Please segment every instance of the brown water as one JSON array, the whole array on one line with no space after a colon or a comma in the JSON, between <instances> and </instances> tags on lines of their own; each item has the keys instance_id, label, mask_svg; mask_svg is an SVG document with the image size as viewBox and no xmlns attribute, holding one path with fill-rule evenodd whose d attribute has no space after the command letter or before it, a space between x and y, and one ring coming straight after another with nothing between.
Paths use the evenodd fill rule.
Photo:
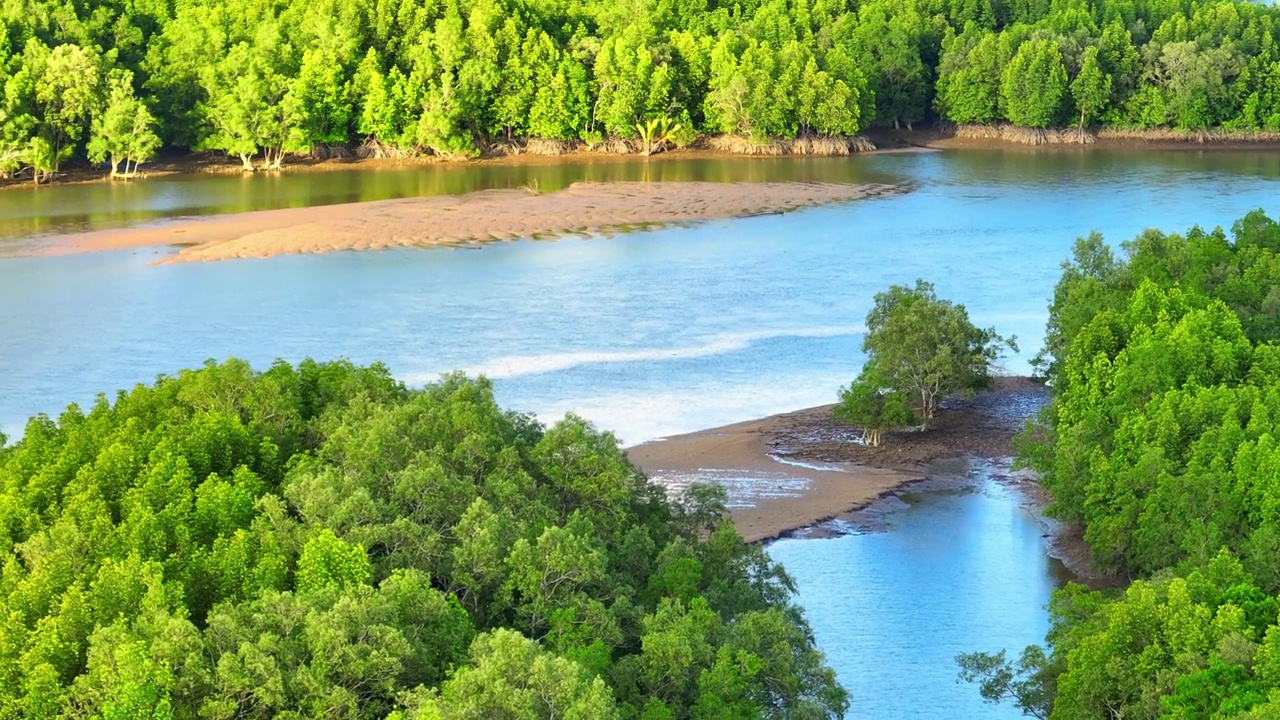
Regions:
<instances>
[{"instance_id":1,"label":"brown water","mask_svg":"<svg viewBox=\"0 0 1280 720\"><path fill-rule=\"evenodd\" d=\"M886 176L867 164L836 158L747 160L673 157L667 159L571 161L566 163L437 165L382 167L360 165L339 169L246 173L207 173L165 176L130 182L100 182L31 187L13 187L0 191L0 240L113 227L169 218L470 192L475 190L533 188L549 193L579 181L693 181L738 182L789 181L858 183L879 181Z\"/></svg>"},{"instance_id":2,"label":"brown water","mask_svg":"<svg viewBox=\"0 0 1280 720\"><path fill-rule=\"evenodd\" d=\"M0 190L0 240L112 227L169 218L441 194L454 194L484 189L534 187L548 193L578 181L665 181L696 180L730 182L791 181L832 182L892 182L906 180L898 168L914 164L907 153L831 158L734 158L669 155L650 159L578 158L563 162L541 161L529 164L422 165L378 168L366 164L331 170L297 170L269 173L207 173L165 176L130 182L96 182L35 187L17 186ZM980 186L1016 183L1028 188L1054 183L1138 176L1145 184L1185 186L1188 175L1220 174L1280 178L1280 153L1234 150L1145 152L1134 151L1020 150L1007 151L966 151L945 153L952 177L942 179ZM1204 202L1215 200L1210 187Z\"/></svg>"}]
</instances>

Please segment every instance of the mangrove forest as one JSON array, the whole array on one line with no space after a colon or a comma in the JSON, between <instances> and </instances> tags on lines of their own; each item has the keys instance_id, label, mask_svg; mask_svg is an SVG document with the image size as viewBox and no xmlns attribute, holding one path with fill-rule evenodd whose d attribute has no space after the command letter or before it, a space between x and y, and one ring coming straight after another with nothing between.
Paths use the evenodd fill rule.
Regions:
<instances>
[{"instance_id":1,"label":"mangrove forest","mask_svg":"<svg viewBox=\"0 0 1280 720\"><path fill-rule=\"evenodd\" d=\"M614 438L572 415L550 427L496 406L488 381L449 376L421 390L408 390L380 366L357 367L345 362L276 364L260 373L235 360L177 374L51 418L33 417L19 441L0 450L0 717L129 719L413 718L824 718L840 716L848 705L792 597L791 580L757 545L745 544L726 518L722 489L697 485L673 502L628 462Z\"/></svg>"},{"instance_id":2,"label":"mangrove forest","mask_svg":"<svg viewBox=\"0 0 1280 720\"><path fill-rule=\"evenodd\" d=\"M1280 8L1244 0L714 0L608 2L593 0L109 0L13 0L2 5L0 128L0 173L46 179L69 159L85 159L126 177L159 150L219 152L240 160L246 169L279 167L289 154L395 156L417 153L466 158L485 152L558 152L578 146L647 153L713 136L718 146L748 151L781 138L848 147L853 135L873 125L901 127L928 120L959 124L1009 123L1030 128L1092 127L1141 130L1280 132Z\"/></svg>"},{"instance_id":3,"label":"mangrove forest","mask_svg":"<svg viewBox=\"0 0 1280 720\"><path fill-rule=\"evenodd\" d=\"M1041 364L1053 384L1053 402L1022 436L1021 461L1039 472L1043 486L1053 494L1048 512L1082 529L1095 566L1128 583L1124 589L1101 593L1073 584L1055 594L1047 649L1031 646L1015 661L1002 654L976 653L960 657L964 678L977 681L988 700L1012 699L1030 715L1043 718L1274 718L1280 711L1280 444L1280 225L1258 210L1236 222L1231 232L1194 228L1183 235L1149 231L1124 244L1119 258L1097 234L1079 241L1055 291Z\"/></svg>"}]
</instances>

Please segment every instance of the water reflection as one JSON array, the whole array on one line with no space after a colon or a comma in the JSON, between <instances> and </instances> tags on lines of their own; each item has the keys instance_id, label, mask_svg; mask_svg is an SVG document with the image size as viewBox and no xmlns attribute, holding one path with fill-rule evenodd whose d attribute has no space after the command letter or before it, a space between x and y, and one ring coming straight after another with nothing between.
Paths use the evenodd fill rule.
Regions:
<instances>
[{"instance_id":1,"label":"water reflection","mask_svg":"<svg viewBox=\"0 0 1280 720\"><path fill-rule=\"evenodd\" d=\"M550 420L571 409L616 432L627 444L829 402L862 364L860 325L876 292L890 284L933 279L940 295L963 301L976 321L1017 337L1023 352L1007 359L1008 370L1023 373L1040 344L1049 296L1074 239L1097 228L1114 244L1154 225L1169 229L1229 223L1256 206L1278 211L1275 174L1247 175L1221 169L1231 159L1272 172L1276 165L1239 153L1088 154L947 152L825 159L652 162L646 171L688 178L717 176L829 179L837 176L904 179L917 187L912 193L780 215L706 223L595 239L497 244L478 252L438 249L336 254L210 264L148 266L163 247L89 256L0 259L0 424L11 436L33 412L57 413L66 404L214 358L237 355L263 367L276 358L347 356L357 362L385 361L403 379L417 384L454 369L492 372L502 401ZM205 207L350 197L353 192L413 192L445 188L520 185L532 172L546 178L627 176L641 171L643 163L600 163L591 165L469 168L186 178L158 183L52 187L26 193L0 192L2 211L13 215L60 193L109 193L112 203L58 205L54 222L66 222L78 209L111 219L119 212L162 212L203 202Z\"/></svg>"},{"instance_id":2,"label":"water reflection","mask_svg":"<svg viewBox=\"0 0 1280 720\"><path fill-rule=\"evenodd\" d=\"M421 165L393 168L354 167L339 169L269 173L227 173L166 176L132 182L95 183L9 188L0 192L0 238L18 238L34 235L113 227L163 218L468 192L480 189L534 187L549 193L579 181L701 181L736 182L785 181L871 182L887 180L856 158L782 158L747 161L659 156L648 162L605 158L592 162L550 162L525 165L476 164L467 166Z\"/></svg>"},{"instance_id":3,"label":"water reflection","mask_svg":"<svg viewBox=\"0 0 1280 720\"><path fill-rule=\"evenodd\" d=\"M0 240L135 224L163 218L466 192L482 189L536 187L547 193L580 181L702 181L735 182L790 181L859 183L907 181L920 186L964 186L965 192L955 196L963 200L995 200L1011 194L1061 193L1082 203L1080 211L1087 212L1098 184L1178 188L1194 182L1210 191L1200 201L1214 197L1213 186L1245 178L1280 179L1280 153L1226 150L1161 152L1053 150L961 151L938 153L891 154L837 158L783 158L727 159L659 156L648 161L604 157L589 161L557 162L551 160L524 165L481 164L464 166L424 165L376 168L361 167L276 173L224 173L159 177L140 181L8 188L0 192Z\"/></svg>"},{"instance_id":4,"label":"water reflection","mask_svg":"<svg viewBox=\"0 0 1280 720\"><path fill-rule=\"evenodd\" d=\"M1062 564L1047 557L1041 526L1032 513L1022 507L1017 494L994 481L980 478L974 490L905 495L906 507L884 517L888 530L826 539L790 539L772 543L767 550L796 581L800 598L819 645L852 697L850 718L1020 718L1012 707L985 705L974 686L957 684L954 657L959 652L1009 650L1016 653L1028 644L1041 642L1048 627L1044 608L1053 590L1071 578Z\"/></svg>"}]
</instances>

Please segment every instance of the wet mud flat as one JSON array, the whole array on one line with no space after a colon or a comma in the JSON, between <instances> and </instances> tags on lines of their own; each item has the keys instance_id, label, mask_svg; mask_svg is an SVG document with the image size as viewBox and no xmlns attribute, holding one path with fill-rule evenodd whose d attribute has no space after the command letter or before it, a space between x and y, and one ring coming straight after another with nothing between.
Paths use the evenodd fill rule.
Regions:
<instances>
[{"instance_id":1,"label":"wet mud flat","mask_svg":"<svg viewBox=\"0 0 1280 720\"><path fill-rule=\"evenodd\" d=\"M943 403L928 431L908 430L886 433L879 448L862 443L860 430L831 418L831 404L648 443L628 450L633 460L673 494L694 481L717 483L726 490L728 510L746 539L766 542L781 538L824 538L892 530L892 518L927 494L976 492L992 481L1015 492L1019 505L1040 523L1050 556L1061 561L1077 578L1097 586L1117 581L1094 572L1079 529L1043 515L1049 499L1031 471L1014 468L1013 438L1049 403L1050 391L1043 383L1027 377L1000 377L986 390L968 399L953 398Z\"/></svg>"},{"instance_id":2,"label":"wet mud flat","mask_svg":"<svg viewBox=\"0 0 1280 720\"><path fill-rule=\"evenodd\" d=\"M920 478L891 489L864 505L810 526L789 531L787 537L823 538L892 530L892 516L908 508L926 494L976 492L989 481L1013 491L1020 506L1040 524L1049 556L1061 562L1077 580L1096 588L1123 585L1125 580L1100 573L1092 566L1090 551L1080 528L1044 514L1051 499L1032 470L1015 468L1013 438L1050 402L1050 390L1042 383L1026 377L997 378L992 387L968 400L954 399L944 403L929 431L887 433L880 447L870 447L860 442L860 431L830 419L830 406L797 413L790 425L771 440L771 450L779 457L806 463L857 463L919 473Z\"/></svg>"},{"instance_id":3,"label":"wet mud flat","mask_svg":"<svg viewBox=\"0 0 1280 720\"><path fill-rule=\"evenodd\" d=\"M999 378L989 390L973 398L945 403L928 432L886 432L883 445L874 449L861 442L861 431L832 419L830 404L647 443L628 449L629 458L672 493L694 481L714 482L725 488L732 517L745 539L763 541L806 533L847 531L849 527L869 529L881 526L873 518L901 500L901 493L961 488L973 483L968 477L967 458L1011 456L1013 435L1047 402L1048 389L1027 378Z\"/></svg>"},{"instance_id":4,"label":"wet mud flat","mask_svg":"<svg viewBox=\"0 0 1280 720\"><path fill-rule=\"evenodd\" d=\"M1013 438L1049 403L1050 391L1042 382L1026 377L997 377L991 387L969 399L952 398L943 402L927 431L906 430L885 432L880 447L872 447L862 442L860 429L842 423L831 417L832 404L785 415L786 421L780 422L769 442L771 452L786 460L809 463L855 463L876 467L934 475L955 472L957 459L1010 457L1014 455Z\"/></svg>"}]
</instances>

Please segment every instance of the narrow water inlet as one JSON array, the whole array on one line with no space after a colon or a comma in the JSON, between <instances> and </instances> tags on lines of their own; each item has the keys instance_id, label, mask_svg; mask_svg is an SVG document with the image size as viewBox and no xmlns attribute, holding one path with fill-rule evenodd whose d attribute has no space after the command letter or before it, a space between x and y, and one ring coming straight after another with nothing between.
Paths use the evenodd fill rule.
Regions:
<instances>
[{"instance_id":1,"label":"narrow water inlet","mask_svg":"<svg viewBox=\"0 0 1280 720\"><path fill-rule=\"evenodd\" d=\"M771 543L766 550L796 581L798 596L818 642L851 698L849 717L888 718L1019 718L1016 708L984 704L975 686L957 683L954 656L962 652L1007 650L1014 655L1027 645L1042 642L1049 623L1044 609L1053 590L1074 578L1060 562L1049 557L1043 526L1016 490L994 479L998 467L978 464L973 482L962 489L907 493L886 506L880 530L819 538L788 538ZM843 524L845 531L859 527ZM842 529L838 520L830 527Z\"/></svg>"}]
</instances>

